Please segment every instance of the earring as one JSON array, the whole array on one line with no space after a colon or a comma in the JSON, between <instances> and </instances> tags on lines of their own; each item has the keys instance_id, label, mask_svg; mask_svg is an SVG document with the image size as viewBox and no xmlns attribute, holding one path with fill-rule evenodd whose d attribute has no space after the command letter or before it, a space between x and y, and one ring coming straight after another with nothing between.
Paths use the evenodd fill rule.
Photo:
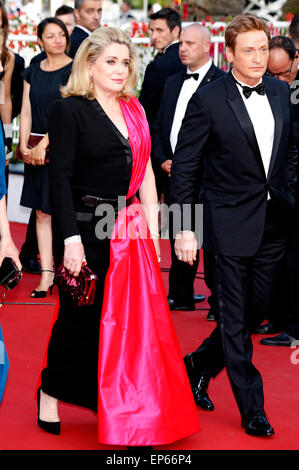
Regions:
<instances>
[{"instance_id":1,"label":"earring","mask_svg":"<svg viewBox=\"0 0 299 470\"><path fill-rule=\"evenodd\" d=\"M89 82L90 88L93 88L93 76L91 71L89 74Z\"/></svg>"}]
</instances>

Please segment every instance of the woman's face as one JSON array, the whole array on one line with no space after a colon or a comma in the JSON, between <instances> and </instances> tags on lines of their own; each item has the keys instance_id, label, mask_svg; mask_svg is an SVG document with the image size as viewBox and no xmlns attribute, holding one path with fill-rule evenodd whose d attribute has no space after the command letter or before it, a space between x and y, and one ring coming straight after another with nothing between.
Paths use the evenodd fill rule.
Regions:
<instances>
[{"instance_id":1,"label":"woman's face","mask_svg":"<svg viewBox=\"0 0 299 470\"><path fill-rule=\"evenodd\" d=\"M113 93L118 94L123 88L129 76L129 67L130 61L129 50L127 46L123 44L112 43L104 49L103 53L98 58L89 68L92 75L93 84L97 93Z\"/></svg>"},{"instance_id":2,"label":"woman's face","mask_svg":"<svg viewBox=\"0 0 299 470\"><path fill-rule=\"evenodd\" d=\"M42 34L42 38L38 40L39 44L43 47L46 53L53 55L64 53L66 49L67 43L66 37L64 32L60 26L54 23L50 23L46 25Z\"/></svg>"}]
</instances>

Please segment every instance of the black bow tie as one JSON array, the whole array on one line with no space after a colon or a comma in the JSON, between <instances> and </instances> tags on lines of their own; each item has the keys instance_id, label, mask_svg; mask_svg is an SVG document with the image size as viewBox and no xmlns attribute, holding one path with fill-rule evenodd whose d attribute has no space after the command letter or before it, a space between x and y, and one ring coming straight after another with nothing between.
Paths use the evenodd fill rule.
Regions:
<instances>
[{"instance_id":1,"label":"black bow tie","mask_svg":"<svg viewBox=\"0 0 299 470\"><path fill-rule=\"evenodd\" d=\"M199 76L199 73L190 73L192 74L185 73L184 75L184 79L188 79L192 77L196 80L198 80Z\"/></svg>"},{"instance_id":2,"label":"black bow tie","mask_svg":"<svg viewBox=\"0 0 299 470\"><path fill-rule=\"evenodd\" d=\"M266 91L266 87L263 81L262 83L261 83L255 87L251 88L253 87L243 86L241 84L243 91L243 93L246 99L247 99L251 96L252 92L256 91L259 95L265 95Z\"/></svg>"}]
</instances>

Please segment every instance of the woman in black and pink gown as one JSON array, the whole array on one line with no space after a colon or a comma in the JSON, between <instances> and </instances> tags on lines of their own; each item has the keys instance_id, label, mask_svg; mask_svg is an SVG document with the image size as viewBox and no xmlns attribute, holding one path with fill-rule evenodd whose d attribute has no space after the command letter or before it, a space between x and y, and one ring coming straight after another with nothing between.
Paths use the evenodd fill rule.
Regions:
<instances>
[{"instance_id":1,"label":"woman in black and pink gown","mask_svg":"<svg viewBox=\"0 0 299 470\"><path fill-rule=\"evenodd\" d=\"M53 206L54 253L57 266L63 260L64 265L74 277L79 273L84 259L100 279L94 305L82 307L75 306L65 293L60 291L51 334L38 387L39 423L42 428L53 433L60 433L58 400L90 408L98 413L98 441L104 445L147 446L168 444L199 431L199 424L197 412L171 319L158 262L159 250L156 189L150 161L150 139L149 130L143 109L131 92L137 76L135 50L128 35L115 28L100 28L84 41L77 53L68 85L62 91L65 98L56 102L52 109L49 125L50 155L50 181ZM110 209L114 212L120 195L126 201L113 218ZM136 196L138 190L143 209Z\"/></svg>"}]
</instances>

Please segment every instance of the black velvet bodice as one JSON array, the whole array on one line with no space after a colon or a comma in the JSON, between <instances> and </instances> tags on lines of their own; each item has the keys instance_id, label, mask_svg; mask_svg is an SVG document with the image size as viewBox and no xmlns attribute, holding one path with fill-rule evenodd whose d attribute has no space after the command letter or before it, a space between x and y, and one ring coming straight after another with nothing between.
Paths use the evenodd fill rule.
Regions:
<instances>
[{"instance_id":1,"label":"black velvet bodice","mask_svg":"<svg viewBox=\"0 0 299 470\"><path fill-rule=\"evenodd\" d=\"M74 212L82 208L81 196L85 194L96 195L106 198L116 198L120 195L124 196L128 193L132 170L132 154L129 142L120 132L104 112L97 100L88 100L82 97L71 97L58 101L54 105L50 116L49 127L50 151L50 181L53 210L59 220L60 228L64 238L78 233L76 220Z\"/></svg>"}]
</instances>

